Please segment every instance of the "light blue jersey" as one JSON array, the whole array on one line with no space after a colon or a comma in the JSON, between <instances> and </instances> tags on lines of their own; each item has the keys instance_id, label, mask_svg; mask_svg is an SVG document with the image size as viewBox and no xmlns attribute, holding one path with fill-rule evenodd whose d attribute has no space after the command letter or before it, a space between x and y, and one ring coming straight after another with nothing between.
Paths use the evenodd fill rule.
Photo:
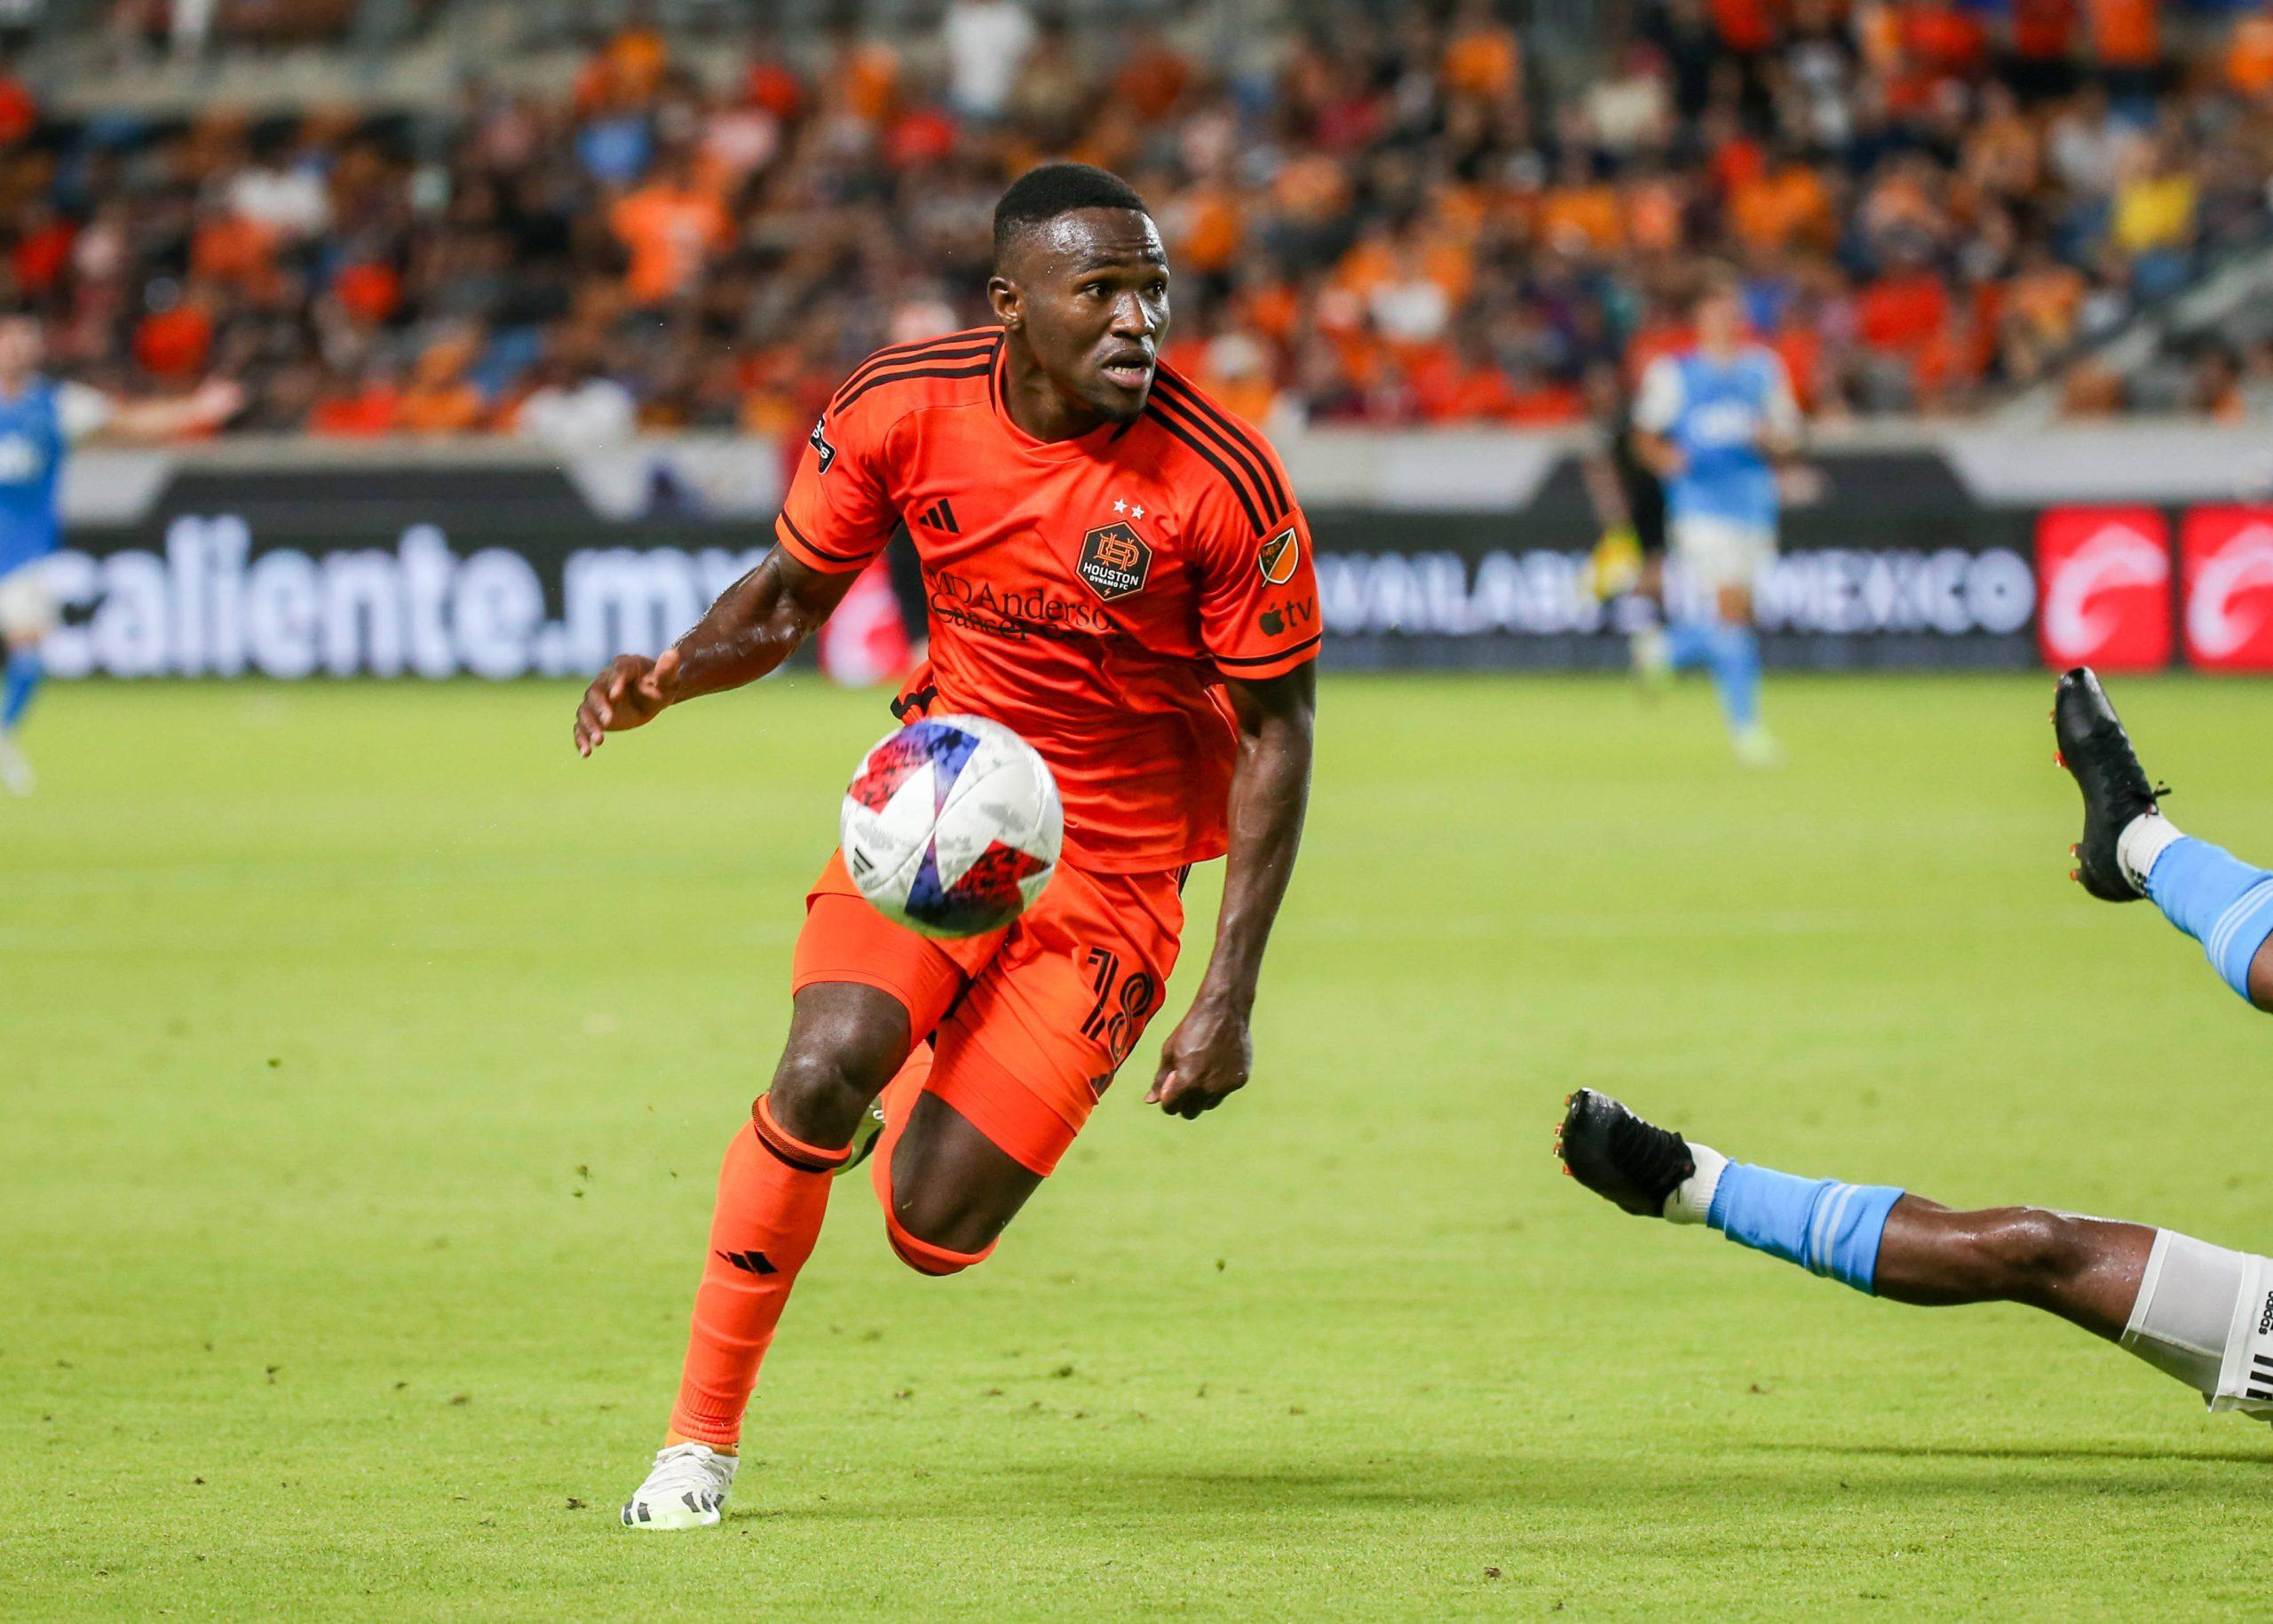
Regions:
<instances>
[{"instance_id":1,"label":"light blue jersey","mask_svg":"<svg viewBox=\"0 0 2273 1624\"><path fill-rule=\"evenodd\" d=\"M13 396L0 395L0 577L53 553L59 542L58 481L67 445L59 386L41 378Z\"/></svg>"},{"instance_id":2,"label":"light blue jersey","mask_svg":"<svg viewBox=\"0 0 2273 1624\"><path fill-rule=\"evenodd\" d=\"M1798 412L1782 362L1771 351L1748 345L1723 362L1694 350L1655 360L1645 374L1634 416L1637 426L1667 439L1681 454L1683 467L1667 486L1667 510L1672 519L1707 519L1771 532L1778 511L1776 471L1761 444L1763 437L1795 433Z\"/></svg>"}]
</instances>

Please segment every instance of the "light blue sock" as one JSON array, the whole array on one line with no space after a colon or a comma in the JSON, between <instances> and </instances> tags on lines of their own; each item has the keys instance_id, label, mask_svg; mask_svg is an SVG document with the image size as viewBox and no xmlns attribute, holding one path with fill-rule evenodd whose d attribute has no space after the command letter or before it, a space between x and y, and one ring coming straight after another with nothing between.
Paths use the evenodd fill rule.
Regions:
<instances>
[{"instance_id":1,"label":"light blue sock","mask_svg":"<svg viewBox=\"0 0 2273 1624\"><path fill-rule=\"evenodd\" d=\"M1849 1184L1829 1179L1810 1179L1732 1161L1723 1168L1706 1222L1738 1243L1801 1264L1818 1275L1829 1275L1866 1294L1871 1293L1881 1239L1890 1209L1905 1192L1895 1187Z\"/></svg>"},{"instance_id":2,"label":"light blue sock","mask_svg":"<svg viewBox=\"0 0 2273 1624\"><path fill-rule=\"evenodd\" d=\"M1711 664L1715 626L1710 622L1685 620L1675 622L1667 631L1666 647L1669 664L1674 669L1680 670Z\"/></svg>"},{"instance_id":3,"label":"light blue sock","mask_svg":"<svg viewBox=\"0 0 2273 1624\"><path fill-rule=\"evenodd\" d=\"M1762 667L1757 638L1751 627L1715 623L1710 628L1711 640L1708 659L1713 677L1730 732L1742 733L1757 724Z\"/></svg>"},{"instance_id":4,"label":"light blue sock","mask_svg":"<svg viewBox=\"0 0 2273 1624\"><path fill-rule=\"evenodd\" d=\"M7 657L4 669L4 684L0 685L0 729L12 729L17 726L28 706L42 677L43 665L36 651L26 649L11 653Z\"/></svg>"},{"instance_id":5,"label":"light blue sock","mask_svg":"<svg viewBox=\"0 0 2273 1624\"><path fill-rule=\"evenodd\" d=\"M2228 986L2246 1000L2249 964L2273 931L2273 874L2238 860L2224 850L2201 840L2181 836L2155 857L2147 876L2146 893L2176 928L2202 943L2209 963Z\"/></svg>"}]
</instances>

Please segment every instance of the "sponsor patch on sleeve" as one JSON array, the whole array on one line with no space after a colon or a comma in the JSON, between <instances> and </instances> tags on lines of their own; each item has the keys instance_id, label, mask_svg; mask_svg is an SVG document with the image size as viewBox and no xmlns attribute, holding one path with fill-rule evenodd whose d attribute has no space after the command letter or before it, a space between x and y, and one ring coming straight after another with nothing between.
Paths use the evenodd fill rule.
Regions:
<instances>
[{"instance_id":1,"label":"sponsor patch on sleeve","mask_svg":"<svg viewBox=\"0 0 2273 1624\"><path fill-rule=\"evenodd\" d=\"M1292 525L1263 542L1258 554L1259 569L1266 582L1274 585L1286 584L1295 574L1300 560L1300 543L1296 528Z\"/></svg>"}]
</instances>

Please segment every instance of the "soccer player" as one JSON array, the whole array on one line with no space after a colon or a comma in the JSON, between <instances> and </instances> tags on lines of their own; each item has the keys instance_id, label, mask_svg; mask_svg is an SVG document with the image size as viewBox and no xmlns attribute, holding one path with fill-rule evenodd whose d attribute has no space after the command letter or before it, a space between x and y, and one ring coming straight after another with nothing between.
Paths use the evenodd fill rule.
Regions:
<instances>
[{"instance_id":1,"label":"soccer player","mask_svg":"<svg viewBox=\"0 0 2273 1624\"><path fill-rule=\"evenodd\" d=\"M1145 1102L1187 1119L1213 1108L1249 1079L1249 1018L1267 937L1295 864L1309 785L1319 609L1306 525L1271 448L1156 357L1168 319L1169 270L1158 231L1136 193L1102 170L1059 162L1029 171L997 203L989 297L998 325L881 351L846 378L812 430L784 503L775 548L661 658L620 657L586 691L574 729L582 753L678 702L764 677L822 622L903 521L919 558L932 621L929 659L903 686L895 714L972 712L1016 729L1053 768L1066 816L1063 862L1037 904L1008 929L968 940L932 941L888 921L860 897L836 854L813 883L794 956L790 1028L772 1081L726 1152L677 1406L650 1474L622 1509L627 1526L660 1529L715 1525L732 1483L745 1406L791 1288L815 1241L836 1175L866 1153L891 1245L919 1273L947 1276L977 1264L1064 1153L1153 1014L1176 958L1189 866L1227 854L1221 920L1192 1006L1168 1039Z\"/></svg>"},{"instance_id":2,"label":"soccer player","mask_svg":"<svg viewBox=\"0 0 2273 1624\"><path fill-rule=\"evenodd\" d=\"M1729 1239L1879 1296L1921 1306L2009 1301L2054 1313L2121 1346L2204 1396L2211 1407L2273 1418L2273 1258L2228 1250L2171 1230L2024 1206L1957 1212L1897 1188L1809 1178L1737 1161L1638 1117L1616 1100L1584 1089L1570 1096L1556 1146L1569 1175L1628 1213L1719 1230Z\"/></svg>"},{"instance_id":3,"label":"soccer player","mask_svg":"<svg viewBox=\"0 0 2273 1624\"><path fill-rule=\"evenodd\" d=\"M1664 484L1641 451L1630 400L1616 367L1603 365L1590 369L1586 384L1598 440L1582 463L1582 477L1602 531L1588 564L1588 583L1597 598L1614 604L1615 622L1628 633L1634 672L1643 681L1654 686L1670 669L1663 625L1663 560L1666 549L1666 502Z\"/></svg>"},{"instance_id":4,"label":"soccer player","mask_svg":"<svg viewBox=\"0 0 2273 1624\"><path fill-rule=\"evenodd\" d=\"M2128 736L2094 672L2079 666L2059 678L2053 717L2059 763L2076 779L2086 809L2082 838L2070 848L2078 863L2071 876L2095 898L2118 903L2150 898L2177 929L2201 943L2212 967L2226 985L2258 1010L2273 1011L2273 874L2242 861L2215 845L2185 836L2160 812L2158 795L2141 766Z\"/></svg>"},{"instance_id":5,"label":"soccer player","mask_svg":"<svg viewBox=\"0 0 2273 1624\"><path fill-rule=\"evenodd\" d=\"M1762 660L1754 623L1754 582L1775 555L1779 471L1799 450L1800 415L1783 363L1770 349L1746 342L1739 289L1732 273L1717 269L1707 275L1695 301L1695 347L1653 360L1643 376L1634 415L1642 454L1666 483L1671 554L1681 566L1691 598L1705 596L1704 613L1675 620L1664 646L1674 669L1702 665L1711 672L1739 761L1754 766L1775 765L1781 753L1758 717Z\"/></svg>"},{"instance_id":6,"label":"soccer player","mask_svg":"<svg viewBox=\"0 0 2273 1624\"><path fill-rule=\"evenodd\" d=\"M56 621L56 606L45 578L45 561L59 542L59 478L68 448L96 435L116 440L160 440L213 425L236 412L243 397L235 384L217 381L182 399L118 401L87 385L42 376L43 336L37 318L20 313L0 314L0 638L6 648L4 678L0 680L0 787L19 796L31 792L35 774L19 743L19 730L42 678L39 646Z\"/></svg>"}]
</instances>

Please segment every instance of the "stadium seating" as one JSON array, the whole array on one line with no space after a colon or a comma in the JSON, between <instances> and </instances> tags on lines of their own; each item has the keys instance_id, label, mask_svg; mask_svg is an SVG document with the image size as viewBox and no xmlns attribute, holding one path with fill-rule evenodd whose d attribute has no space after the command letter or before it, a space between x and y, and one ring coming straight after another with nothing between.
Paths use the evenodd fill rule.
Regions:
<instances>
[{"instance_id":1,"label":"stadium seating","mask_svg":"<svg viewBox=\"0 0 2273 1624\"><path fill-rule=\"evenodd\" d=\"M219 371L252 386L240 429L345 436L697 428L801 431L836 378L874 345L984 319L986 210L1008 174L1063 153L1121 170L1151 199L1176 257L1178 319L1170 356L1263 422L1558 424L1584 416L1589 374L1636 365L1679 337L1682 297L1707 256L1741 268L1752 315L1819 416L1979 411L2033 386L2074 414L2133 409L2240 417L2273 386L2273 338L2256 322L2118 368L2088 353L2096 342L2173 304L2273 237L2273 23L2257 10L2157 9L2157 0L1678 0L1649 6L1576 72L1479 0L1436 8L1350 7L1252 39L1227 36L1211 6L1174 22L1000 0L954 0L932 26L740 28L734 6L617 7L567 72L476 74L415 105L99 114L44 36L0 82L0 283L47 318L59 368L127 391L173 390ZM219 7L211 50L255 51L447 26L447 5ZM113 43L163 33L163 7L117 6Z\"/></svg>"}]
</instances>

